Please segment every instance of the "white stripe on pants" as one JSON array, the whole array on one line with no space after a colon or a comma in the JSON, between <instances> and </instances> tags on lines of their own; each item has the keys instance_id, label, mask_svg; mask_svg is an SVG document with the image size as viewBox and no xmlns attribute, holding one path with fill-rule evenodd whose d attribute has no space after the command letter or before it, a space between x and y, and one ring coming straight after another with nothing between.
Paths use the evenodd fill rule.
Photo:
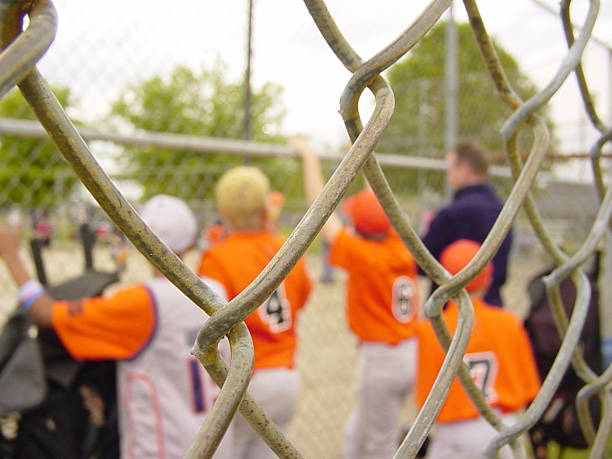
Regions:
<instances>
[{"instance_id":1,"label":"white stripe on pants","mask_svg":"<svg viewBox=\"0 0 612 459\"><path fill-rule=\"evenodd\" d=\"M299 378L296 370L285 368L261 369L255 372L249 384L248 391L255 401L260 405L275 424L279 427L281 431L286 432L297 407L299 386ZM234 442L233 457L239 459L259 459L276 458L276 456L242 416L237 412L232 424Z\"/></svg>"},{"instance_id":2,"label":"white stripe on pants","mask_svg":"<svg viewBox=\"0 0 612 459\"><path fill-rule=\"evenodd\" d=\"M432 436L426 459L472 459L483 458L482 453L496 434L495 429L485 420L481 417L479 418L463 421L436 424L435 432ZM514 457L509 446L506 446L500 450L499 459L511 459ZM515 424L516 418L515 414L506 414L501 416L501 421L507 425Z\"/></svg>"},{"instance_id":3,"label":"white stripe on pants","mask_svg":"<svg viewBox=\"0 0 612 459\"><path fill-rule=\"evenodd\" d=\"M390 459L398 446L400 431L400 410L406 401L414 382L416 351L416 339L410 339L393 346L383 343L365 342L361 344L357 388L357 400L346 427L345 452L346 459Z\"/></svg>"}]
</instances>

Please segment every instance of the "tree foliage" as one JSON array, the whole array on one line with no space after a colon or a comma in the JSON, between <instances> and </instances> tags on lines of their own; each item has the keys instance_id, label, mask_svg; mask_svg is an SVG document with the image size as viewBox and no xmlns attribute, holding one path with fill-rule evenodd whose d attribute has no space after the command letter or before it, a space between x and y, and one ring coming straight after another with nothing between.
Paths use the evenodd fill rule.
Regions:
<instances>
[{"instance_id":1,"label":"tree foliage","mask_svg":"<svg viewBox=\"0 0 612 459\"><path fill-rule=\"evenodd\" d=\"M212 69L202 68L198 71L179 66L167 77L157 76L125 90L113 105L111 113L115 120L119 120L137 129L164 132L235 139L241 138L243 122L243 83L230 81L224 65L218 62ZM243 159L234 155L215 153L206 154L158 148L138 148L125 148L122 163L126 173L132 175L142 185L145 198L157 193L166 193L188 199L202 199L210 197L215 182L228 167L242 163ZM284 141L278 133L284 112L280 104L281 87L268 83L252 93L252 140L270 142ZM253 159L249 162L262 168L275 181L280 179L282 165L277 159Z\"/></svg>"},{"instance_id":2,"label":"tree foliage","mask_svg":"<svg viewBox=\"0 0 612 459\"><path fill-rule=\"evenodd\" d=\"M49 208L70 196L77 182L77 178L54 144L49 140L3 136L0 141L0 186L7 201L1 204L17 204L26 208ZM0 102L0 117L35 120L35 115L19 91L15 89L5 96ZM55 88L54 93L64 108L69 107L69 88Z\"/></svg>"},{"instance_id":3,"label":"tree foliage","mask_svg":"<svg viewBox=\"0 0 612 459\"><path fill-rule=\"evenodd\" d=\"M415 47L404 60L392 67L387 76L394 91L396 103L393 117L379 144L379 151L431 157L442 157L444 153L445 106L444 91L446 21L435 26ZM512 111L495 94L492 81L486 69L469 23L457 24L457 57L458 69L457 108L457 140L476 140L492 151L505 151L499 130ZM537 92L536 86L521 70L516 59L496 43L495 46L498 56L512 86L524 101ZM521 145L529 145L530 134L526 131L521 134ZM431 173L427 180L441 183L440 174ZM404 180L411 179L404 174Z\"/></svg>"}]
</instances>

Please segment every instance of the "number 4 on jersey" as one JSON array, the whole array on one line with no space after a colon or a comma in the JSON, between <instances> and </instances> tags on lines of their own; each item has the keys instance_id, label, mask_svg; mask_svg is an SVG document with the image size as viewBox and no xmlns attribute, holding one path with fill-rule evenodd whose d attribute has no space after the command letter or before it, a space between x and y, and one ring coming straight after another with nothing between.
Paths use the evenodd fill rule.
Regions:
<instances>
[{"instance_id":1,"label":"number 4 on jersey","mask_svg":"<svg viewBox=\"0 0 612 459\"><path fill-rule=\"evenodd\" d=\"M291 327L291 311L290 304L285 295L283 283L282 285L276 290L270 296L258 309L259 316L263 322L269 326L270 330L274 333L278 333L287 330Z\"/></svg>"}]
</instances>

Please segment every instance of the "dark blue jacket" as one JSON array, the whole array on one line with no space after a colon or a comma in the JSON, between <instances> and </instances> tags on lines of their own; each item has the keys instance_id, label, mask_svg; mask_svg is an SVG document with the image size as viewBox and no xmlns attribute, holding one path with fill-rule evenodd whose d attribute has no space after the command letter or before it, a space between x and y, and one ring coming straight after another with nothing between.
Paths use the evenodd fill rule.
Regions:
<instances>
[{"instance_id":1,"label":"dark blue jacket","mask_svg":"<svg viewBox=\"0 0 612 459\"><path fill-rule=\"evenodd\" d=\"M425 245L438 260L442 251L453 242L460 239L467 239L482 243L493 225L502 208L502 204L491 185L487 183L476 184L456 191L452 202L441 210L433 219L427 232L423 239ZM506 237L492 261L494 266L493 279L489 289L483 298L485 302L492 305L502 306L500 290L506 279L508 258L511 246L512 236L511 231Z\"/></svg>"}]
</instances>

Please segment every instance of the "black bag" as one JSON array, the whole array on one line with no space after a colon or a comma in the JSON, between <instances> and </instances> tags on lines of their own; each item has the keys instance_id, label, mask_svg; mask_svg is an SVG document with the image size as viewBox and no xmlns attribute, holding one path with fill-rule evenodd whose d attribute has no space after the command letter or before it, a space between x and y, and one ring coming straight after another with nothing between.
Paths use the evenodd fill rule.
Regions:
<instances>
[{"instance_id":1,"label":"black bag","mask_svg":"<svg viewBox=\"0 0 612 459\"><path fill-rule=\"evenodd\" d=\"M52 329L40 329L37 336L33 331L37 329L27 313L18 310L8 321L0 336L0 459L115 459L119 457L119 444L116 393L116 369L114 361L79 362L71 358ZM81 235L85 256L85 272L76 278L54 286L46 285L48 294L56 299L74 300L100 295L106 287L118 281L118 274L93 270L92 248L94 235L85 224L81 226ZM31 244L39 281L47 283L41 253L42 244L35 240Z\"/></svg>"},{"instance_id":2,"label":"black bag","mask_svg":"<svg viewBox=\"0 0 612 459\"><path fill-rule=\"evenodd\" d=\"M546 458L546 446L551 440L558 444L562 450L567 447L579 449L586 449L588 445L580 427L577 416L575 402L577 394L584 384L570 365L551 401L540 420L532 428L529 433L536 458ZM544 379L551 367L561 344L561 339L553 319L542 278L551 272L550 269L536 275L529 283L528 290L531 303L530 310L524 324L531 341L540 378ZM600 373L602 364L599 313L598 308L599 298L597 282L599 271L599 253L595 258L592 269L588 274L592 293L587 316L581 336L579 345L585 360L595 372ZM565 311L569 318L572 311L576 296L576 288L571 278L567 278L560 283L560 292ZM600 408L598 398L591 399L591 409L594 425L599 422Z\"/></svg>"},{"instance_id":3,"label":"black bag","mask_svg":"<svg viewBox=\"0 0 612 459\"><path fill-rule=\"evenodd\" d=\"M0 375L0 416L5 416L11 412L26 410L34 407L42 402L46 394L46 388L42 358L37 340L38 330L30 316L26 313L20 310L10 317L0 335L0 367L2 371Z\"/></svg>"}]
</instances>

